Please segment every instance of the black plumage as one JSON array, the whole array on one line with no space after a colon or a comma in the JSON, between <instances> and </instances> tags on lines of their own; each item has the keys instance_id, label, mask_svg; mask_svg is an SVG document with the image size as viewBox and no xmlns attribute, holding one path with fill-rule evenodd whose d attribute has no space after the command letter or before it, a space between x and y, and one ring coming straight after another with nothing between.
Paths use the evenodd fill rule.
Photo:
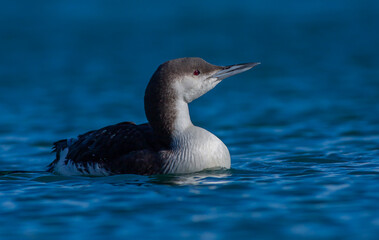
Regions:
<instances>
[{"instance_id":1,"label":"black plumage","mask_svg":"<svg viewBox=\"0 0 379 240\"><path fill-rule=\"evenodd\" d=\"M49 166L49 171L53 171L55 166L59 160L61 151L68 148L68 151L65 162L70 161L78 167L76 168L84 174L88 174L88 166L92 166L96 163L100 167L113 174L135 174L148 175L161 173L162 166L162 162L159 156L158 152L164 148L153 132L149 124L145 124L137 125L131 122L124 122L105 127L98 130L91 131L78 136L76 140L71 143L66 139L54 143L54 150L56 153L56 158Z\"/></svg>"}]
</instances>

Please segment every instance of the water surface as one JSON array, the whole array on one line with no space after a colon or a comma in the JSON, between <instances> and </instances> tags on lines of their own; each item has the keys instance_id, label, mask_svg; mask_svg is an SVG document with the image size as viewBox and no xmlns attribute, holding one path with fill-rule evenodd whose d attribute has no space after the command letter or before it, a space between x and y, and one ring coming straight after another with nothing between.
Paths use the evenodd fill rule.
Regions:
<instances>
[{"instance_id":1,"label":"water surface","mask_svg":"<svg viewBox=\"0 0 379 240\"><path fill-rule=\"evenodd\" d=\"M243 1L233 3L220 1L179 3L165 2L113 3L99 1L20 1L5 4L0 11L0 114L0 239L119 239L123 238L216 239L375 239L379 234L379 94L378 3L374 1L287 1L280 4L274 1L257 2ZM190 105L193 122L213 132L225 142L232 156L232 169L181 175L152 176L121 175L106 177L73 177L59 176L43 171L54 157L51 153L51 142L122 121L144 122L143 100L144 88L158 65L166 60L185 56L199 56L214 64L225 65L242 62L262 61L261 65L246 73L227 79L212 91Z\"/></svg>"}]
</instances>

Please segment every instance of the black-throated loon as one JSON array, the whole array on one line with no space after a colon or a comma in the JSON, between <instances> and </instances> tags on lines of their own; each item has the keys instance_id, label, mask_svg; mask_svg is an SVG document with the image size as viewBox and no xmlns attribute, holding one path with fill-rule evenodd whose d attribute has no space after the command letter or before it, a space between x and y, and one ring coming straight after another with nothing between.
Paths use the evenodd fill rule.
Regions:
<instances>
[{"instance_id":1,"label":"black-throated loon","mask_svg":"<svg viewBox=\"0 0 379 240\"><path fill-rule=\"evenodd\" d=\"M188 104L212 89L222 80L233 75L249 70L260 63L249 63L226 66L218 66L210 64L200 58L181 58L168 61L160 65L151 78L146 89L144 99L145 111L148 123L137 125L131 122L124 122L109 126L80 135L76 138L66 139L55 142L53 147L57 157L48 167L48 171L63 175L98 175L103 176L114 174L138 174L142 175L197 172L205 169L218 168L230 168L231 163L229 151L222 141L213 134L202 128L193 125L190 118Z\"/></svg>"}]
</instances>

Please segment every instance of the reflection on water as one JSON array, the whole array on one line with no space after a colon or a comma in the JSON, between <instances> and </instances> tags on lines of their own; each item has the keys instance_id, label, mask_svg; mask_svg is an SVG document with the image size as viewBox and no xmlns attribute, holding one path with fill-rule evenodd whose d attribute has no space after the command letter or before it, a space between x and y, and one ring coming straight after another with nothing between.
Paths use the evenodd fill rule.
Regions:
<instances>
[{"instance_id":1,"label":"reflection on water","mask_svg":"<svg viewBox=\"0 0 379 240\"><path fill-rule=\"evenodd\" d=\"M149 182L156 184L180 185L209 185L226 184L230 182L230 178L229 177L233 174L228 170L209 170L203 171L198 173L188 174L164 175L158 175L151 178Z\"/></svg>"}]
</instances>

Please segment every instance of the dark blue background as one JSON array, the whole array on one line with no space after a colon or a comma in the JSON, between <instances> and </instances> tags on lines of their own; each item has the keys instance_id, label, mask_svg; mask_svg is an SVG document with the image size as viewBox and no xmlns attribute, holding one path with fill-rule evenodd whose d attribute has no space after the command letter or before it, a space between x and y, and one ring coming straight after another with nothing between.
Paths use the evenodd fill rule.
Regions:
<instances>
[{"instance_id":1,"label":"dark blue background","mask_svg":"<svg viewBox=\"0 0 379 240\"><path fill-rule=\"evenodd\" d=\"M0 238L18 239L117 238L144 236L148 237L222 239L257 237L267 239L374 239L378 236L379 83L379 2L374 0L295 1L115 1L85 0L36 1L1 1L0 6L0 172ZM166 179L123 176L104 178L69 178L41 172L54 157L50 154L52 142L121 121L144 122L143 97L145 86L158 65L169 59L196 56L218 65L258 61L263 63L251 71L226 80L209 93L190 105L193 123L212 131L226 143L232 155L232 171L208 173ZM29 171L22 174L5 172L9 170Z\"/></svg>"}]
</instances>

